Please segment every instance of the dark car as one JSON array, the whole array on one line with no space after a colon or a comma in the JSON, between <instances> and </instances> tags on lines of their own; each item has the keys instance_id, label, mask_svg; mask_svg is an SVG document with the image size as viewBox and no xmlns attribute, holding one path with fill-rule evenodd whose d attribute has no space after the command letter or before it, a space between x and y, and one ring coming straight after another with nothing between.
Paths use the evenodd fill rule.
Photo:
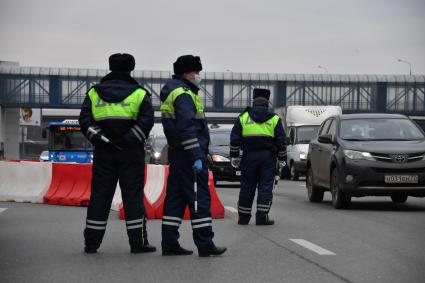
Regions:
<instances>
[{"instance_id":1,"label":"dark car","mask_svg":"<svg viewBox=\"0 0 425 283\"><path fill-rule=\"evenodd\" d=\"M310 142L307 165L307 174L306 183L309 200L313 202L320 202L323 198L324 191L331 191L332 201L335 208L349 208L351 201L351 197L376 196L390 196L394 203L402 203L406 201L408 196L425 197L425 134L415 123L405 116L393 114L348 114L329 118L323 122L319 131L318 137Z\"/></svg>"},{"instance_id":2,"label":"dark car","mask_svg":"<svg viewBox=\"0 0 425 283\"><path fill-rule=\"evenodd\" d=\"M145 159L146 163L153 164L164 164L162 165L168 164L168 160L166 148L167 148L167 141L165 136L150 136L147 141L145 147Z\"/></svg>"},{"instance_id":3,"label":"dark car","mask_svg":"<svg viewBox=\"0 0 425 283\"><path fill-rule=\"evenodd\" d=\"M214 180L215 185L219 181L240 182L240 178L241 172L233 168L230 163L230 158L229 154L230 148L230 134L231 130L211 130L210 135L211 140L210 144L208 157L209 169L213 172Z\"/></svg>"}]
</instances>

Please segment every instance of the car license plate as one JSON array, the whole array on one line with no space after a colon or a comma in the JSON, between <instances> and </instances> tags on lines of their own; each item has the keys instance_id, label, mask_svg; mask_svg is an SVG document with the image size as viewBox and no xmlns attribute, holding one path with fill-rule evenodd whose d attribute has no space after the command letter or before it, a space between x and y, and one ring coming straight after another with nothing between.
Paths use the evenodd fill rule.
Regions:
<instances>
[{"instance_id":1,"label":"car license plate","mask_svg":"<svg viewBox=\"0 0 425 283\"><path fill-rule=\"evenodd\" d=\"M385 178L385 183L418 183L418 175L386 175Z\"/></svg>"},{"instance_id":2,"label":"car license plate","mask_svg":"<svg viewBox=\"0 0 425 283\"><path fill-rule=\"evenodd\" d=\"M241 176L241 171L236 171L235 174L237 176Z\"/></svg>"}]
</instances>

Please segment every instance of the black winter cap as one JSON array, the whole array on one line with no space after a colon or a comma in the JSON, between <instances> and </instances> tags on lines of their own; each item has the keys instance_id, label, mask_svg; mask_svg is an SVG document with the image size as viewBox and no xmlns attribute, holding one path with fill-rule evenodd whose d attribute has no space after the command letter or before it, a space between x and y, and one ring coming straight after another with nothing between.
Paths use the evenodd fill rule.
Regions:
<instances>
[{"instance_id":1,"label":"black winter cap","mask_svg":"<svg viewBox=\"0 0 425 283\"><path fill-rule=\"evenodd\" d=\"M268 101L270 97L270 90L266 89L256 88L253 91L253 99L255 99L259 97L262 97L267 99Z\"/></svg>"},{"instance_id":2,"label":"black winter cap","mask_svg":"<svg viewBox=\"0 0 425 283\"><path fill-rule=\"evenodd\" d=\"M117 54L112 54L109 58L109 69L113 72L130 72L134 70L135 66L135 60L133 56L129 54L125 53L115 53Z\"/></svg>"},{"instance_id":3,"label":"black winter cap","mask_svg":"<svg viewBox=\"0 0 425 283\"><path fill-rule=\"evenodd\" d=\"M201 61L199 56L188 55L184 55L177 58L176 62L174 62L173 66L175 75L180 75L188 72L195 71L200 71L202 70L202 66Z\"/></svg>"}]
</instances>

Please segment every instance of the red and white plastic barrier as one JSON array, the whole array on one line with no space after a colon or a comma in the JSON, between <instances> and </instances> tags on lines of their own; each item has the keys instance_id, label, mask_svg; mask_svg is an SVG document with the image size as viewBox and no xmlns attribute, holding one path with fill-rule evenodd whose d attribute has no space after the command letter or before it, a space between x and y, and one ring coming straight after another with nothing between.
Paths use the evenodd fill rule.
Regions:
<instances>
[{"instance_id":1,"label":"red and white plastic barrier","mask_svg":"<svg viewBox=\"0 0 425 283\"><path fill-rule=\"evenodd\" d=\"M163 208L166 192L169 169L168 166L156 165L147 165L146 183L144 188L145 198L145 207L147 211L147 215L149 219L153 219L149 216L148 212L152 206L156 214L154 214L156 219L162 219L163 212ZM224 218L224 207L217 195L214 184L212 172L210 170L208 183L211 197L211 210L212 218ZM124 219L124 210L123 206L120 206L120 219ZM190 219L190 215L187 207L183 219Z\"/></svg>"},{"instance_id":2,"label":"red and white plastic barrier","mask_svg":"<svg viewBox=\"0 0 425 283\"><path fill-rule=\"evenodd\" d=\"M46 193L50 185L52 178L52 164L50 163L20 161L0 161L0 201L11 201L22 202L43 203L43 197Z\"/></svg>"},{"instance_id":3,"label":"red and white plastic barrier","mask_svg":"<svg viewBox=\"0 0 425 283\"><path fill-rule=\"evenodd\" d=\"M90 198L92 168L92 164L60 163L16 161L0 161L0 201L9 201L43 203L57 205L88 206ZM161 219L166 192L169 169L168 166L147 164L145 168L144 205L148 219ZM212 173L209 171L209 185L211 197L211 212L213 218L224 218L224 208L215 190ZM114 210L119 210L121 219L124 219L124 211L122 203L121 190L118 183L111 207ZM189 218L188 208L185 213L185 219Z\"/></svg>"}]
</instances>

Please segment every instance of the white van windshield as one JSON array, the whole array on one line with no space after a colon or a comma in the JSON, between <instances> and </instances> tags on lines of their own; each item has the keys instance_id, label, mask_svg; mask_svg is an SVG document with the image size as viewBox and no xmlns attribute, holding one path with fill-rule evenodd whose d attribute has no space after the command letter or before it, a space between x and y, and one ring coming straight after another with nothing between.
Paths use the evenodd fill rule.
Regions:
<instances>
[{"instance_id":1,"label":"white van windshield","mask_svg":"<svg viewBox=\"0 0 425 283\"><path fill-rule=\"evenodd\" d=\"M296 143L297 144L307 144L313 139L317 136L318 131L320 127L321 126L302 126L297 128Z\"/></svg>"}]
</instances>

